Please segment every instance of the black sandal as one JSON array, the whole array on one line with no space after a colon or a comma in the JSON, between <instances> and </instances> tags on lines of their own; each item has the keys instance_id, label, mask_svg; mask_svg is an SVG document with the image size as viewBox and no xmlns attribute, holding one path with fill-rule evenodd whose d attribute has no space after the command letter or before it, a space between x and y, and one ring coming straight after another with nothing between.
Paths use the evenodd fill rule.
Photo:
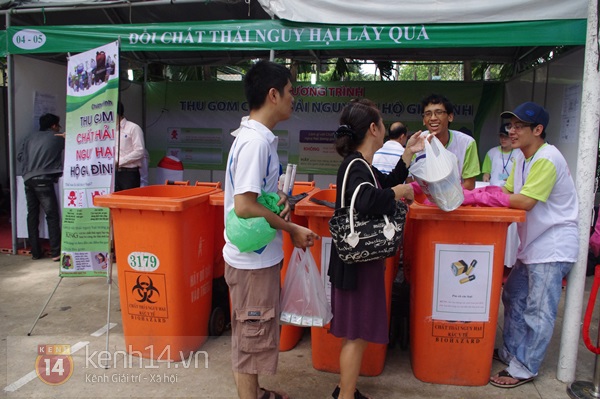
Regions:
<instances>
[{"instance_id":1,"label":"black sandal","mask_svg":"<svg viewBox=\"0 0 600 399\"><path fill-rule=\"evenodd\" d=\"M490 379L489 383L494 386L507 389L514 388L527 383L534 381L535 377L523 378L518 378L511 375L508 370L504 369L497 374L496 377L507 377L516 380L516 382L511 384L506 383L502 383L496 382Z\"/></svg>"},{"instance_id":2,"label":"black sandal","mask_svg":"<svg viewBox=\"0 0 600 399\"><path fill-rule=\"evenodd\" d=\"M285 397L284 396L277 392L265 389L266 388L259 388L264 392L262 396L261 395L261 399L269 399L273 397L275 399L282 399Z\"/></svg>"},{"instance_id":3,"label":"black sandal","mask_svg":"<svg viewBox=\"0 0 600 399\"><path fill-rule=\"evenodd\" d=\"M354 399L368 399L368 397L364 396L357 388L354 393ZM338 399L340 391L340 387L338 386L336 386L336 387L332 393L332 397L335 399Z\"/></svg>"}]
</instances>

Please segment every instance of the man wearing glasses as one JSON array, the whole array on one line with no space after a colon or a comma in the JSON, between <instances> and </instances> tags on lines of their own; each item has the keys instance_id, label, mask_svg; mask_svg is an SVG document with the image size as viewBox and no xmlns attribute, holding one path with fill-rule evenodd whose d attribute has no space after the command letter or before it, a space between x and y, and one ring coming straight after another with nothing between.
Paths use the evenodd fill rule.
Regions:
<instances>
[{"instance_id":1,"label":"man wearing glasses","mask_svg":"<svg viewBox=\"0 0 600 399\"><path fill-rule=\"evenodd\" d=\"M434 134L446 148L449 151L456 155L459 165L463 187L471 191L475 186L475 179L480 174L480 170L477 146L475 140L468 135L459 131L449 129L449 125L454 119L453 105L446 97L437 94L433 94L421 100L421 104L423 111L423 123L429 133Z\"/></svg>"},{"instance_id":2,"label":"man wearing glasses","mask_svg":"<svg viewBox=\"0 0 600 399\"><path fill-rule=\"evenodd\" d=\"M494 193L473 191L469 200L465 194L465 204L504 206L527 210L526 221L517 224L518 232L521 243L517 253L517 261L505 283L502 298L504 310L503 346L494 353L494 358L506 364L506 368L490 378L491 385L503 388L512 388L531 381L537 376L552 335L562 289L562 281L576 261L578 253L578 202L574 183L565 159L556 147L545 142L546 130L549 120L549 114L544 108L534 102L527 102L501 114L502 118L511 119L507 127L512 148L522 150L516 156L511 172L502 190ZM494 198L481 199L486 195Z\"/></svg>"}]
</instances>

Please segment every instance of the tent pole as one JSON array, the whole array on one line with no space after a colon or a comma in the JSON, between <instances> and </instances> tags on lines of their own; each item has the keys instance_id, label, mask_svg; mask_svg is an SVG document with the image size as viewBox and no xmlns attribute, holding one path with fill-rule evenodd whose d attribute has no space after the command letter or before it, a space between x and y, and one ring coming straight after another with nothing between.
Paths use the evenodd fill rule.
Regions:
<instances>
[{"instance_id":1,"label":"tent pole","mask_svg":"<svg viewBox=\"0 0 600 399\"><path fill-rule=\"evenodd\" d=\"M12 254L17 255L17 204L16 169L16 162L15 157L16 151L14 121L14 62L12 54L7 53L7 98L8 120L8 139L9 169L10 191L11 215ZM10 14L5 15L7 31L11 27Z\"/></svg>"},{"instance_id":2,"label":"tent pole","mask_svg":"<svg viewBox=\"0 0 600 399\"><path fill-rule=\"evenodd\" d=\"M580 328L589 242L589 229L594 201L594 187L598 146L598 138L600 118L600 74L598 68L598 5L597 0L588 0L588 13L581 104L581 120L579 129L578 156L576 171L576 185L579 203L579 249L578 260L568 276L568 280L564 315L557 370L557 379L563 382L574 382L580 332Z\"/></svg>"}]
</instances>

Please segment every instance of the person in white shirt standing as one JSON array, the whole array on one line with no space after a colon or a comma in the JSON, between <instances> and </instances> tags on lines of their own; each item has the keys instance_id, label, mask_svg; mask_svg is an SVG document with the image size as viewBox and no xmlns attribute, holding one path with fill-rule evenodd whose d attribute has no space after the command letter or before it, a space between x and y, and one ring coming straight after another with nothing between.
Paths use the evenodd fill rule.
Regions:
<instances>
[{"instance_id":1,"label":"person in white shirt standing","mask_svg":"<svg viewBox=\"0 0 600 399\"><path fill-rule=\"evenodd\" d=\"M476 178L480 173L480 165L476 141L470 136L460 131L449 129L450 123L454 121L454 106L444 95L432 94L421 100L421 106L423 110L423 125L428 129L422 134L432 134L436 136L445 147L449 151L457 157L463 187L468 190L475 188L475 182ZM411 165L417 162L424 162L424 151L416 154ZM410 175L406 182L414 180Z\"/></svg>"},{"instance_id":2,"label":"person in white shirt standing","mask_svg":"<svg viewBox=\"0 0 600 399\"><path fill-rule=\"evenodd\" d=\"M247 73L244 79L244 86L250 114L242 119L240 127L231 134L235 137L227 159L224 197L224 218L233 210L239 218L264 217L272 228L278 230L274 239L264 247L252 252L242 252L231 242L226 233L223 254L225 261L225 279L229 287L232 315L232 368L240 399L288 399L287 395L261 388L258 382L258 375L272 375L276 373L279 353L280 273L284 256L282 230L290 234L294 246L304 248L312 246L319 236L303 226L290 222L290 207L285 194L278 189L280 166L277 150L278 138L272 131L278 123L290 118L293 108L291 72L283 66L269 61L259 61ZM257 198L263 192L278 193L280 198L278 205L285 205L279 214L258 203ZM230 229L225 221L226 232Z\"/></svg>"},{"instance_id":3,"label":"person in white shirt standing","mask_svg":"<svg viewBox=\"0 0 600 399\"><path fill-rule=\"evenodd\" d=\"M140 126L128 120L124 116L124 105L119 101L117 108L117 120L119 127L117 146L118 146L117 153L118 157L115 166L115 185L114 190L115 192L128 189L140 187L140 169L143 164L143 160L145 152L144 137L143 132Z\"/></svg>"},{"instance_id":4,"label":"person in white shirt standing","mask_svg":"<svg viewBox=\"0 0 600 399\"><path fill-rule=\"evenodd\" d=\"M514 109L501 114L502 118L511 119L508 128L512 148L522 150L516 157L514 165L505 185L495 193L475 192L473 204L480 204L482 195L494 196L493 204L526 210L526 221L518 223L518 231L521 243L518 250L516 263L505 282L502 297L504 309L503 345L493 356L507 365L505 369L491 376L490 384L503 388L512 388L531 381L537 376L552 336L562 290L562 280L570 271L578 257L578 201L575 186L566 161L558 149L544 141L550 114L541 106L532 102L525 102Z\"/></svg>"},{"instance_id":5,"label":"person in white shirt standing","mask_svg":"<svg viewBox=\"0 0 600 399\"><path fill-rule=\"evenodd\" d=\"M389 174L396 166L403 154L408 137L408 132L406 126L401 122L395 122L390 125L388 135L388 140L384 143L383 147L376 151L374 155L372 165L384 174Z\"/></svg>"}]
</instances>

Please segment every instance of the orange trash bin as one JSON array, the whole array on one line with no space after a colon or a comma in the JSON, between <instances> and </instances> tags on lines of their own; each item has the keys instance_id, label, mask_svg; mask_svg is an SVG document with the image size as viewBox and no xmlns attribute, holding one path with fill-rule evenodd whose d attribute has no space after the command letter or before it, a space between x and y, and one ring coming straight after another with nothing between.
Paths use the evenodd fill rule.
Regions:
<instances>
[{"instance_id":1,"label":"orange trash bin","mask_svg":"<svg viewBox=\"0 0 600 399\"><path fill-rule=\"evenodd\" d=\"M330 298L330 283L326 275L332 242L329 230L329 221L334 212L333 208L311 202L311 198L335 204L336 196L336 190L331 188L315 192L296 204L295 213L308 217L308 228L321 236L321 240L317 240L310 249L326 284L327 297ZM340 372L339 358L342 345L342 339L334 336L329 331L329 324L322 328L311 326L311 342L313 367L318 370L336 373ZM387 349L387 345L381 344L369 343L364 353L359 375L368 376L376 376L382 373L384 366ZM391 293L393 281L398 270L399 252L395 256L388 258L385 263L386 267L385 272L386 301L389 327L391 307ZM323 266L322 262L327 262Z\"/></svg>"},{"instance_id":2,"label":"orange trash bin","mask_svg":"<svg viewBox=\"0 0 600 399\"><path fill-rule=\"evenodd\" d=\"M208 322L211 309L214 213L209 206L209 194L216 192L216 188L172 185L154 185L122 191L94 198L94 205L111 208L117 264L124 337L127 352L147 358L175 361L179 361L188 357L202 345L207 338Z\"/></svg>"},{"instance_id":3,"label":"orange trash bin","mask_svg":"<svg viewBox=\"0 0 600 399\"><path fill-rule=\"evenodd\" d=\"M224 261L222 251L224 245L223 228L224 224L223 211L223 193L220 182L200 182L196 181L195 186L202 187L207 187L217 189L215 194L211 194L209 198L209 203L214 213L214 239L213 262L213 280L224 276Z\"/></svg>"},{"instance_id":4,"label":"orange trash bin","mask_svg":"<svg viewBox=\"0 0 600 399\"><path fill-rule=\"evenodd\" d=\"M215 278L224 276L224 266L225 262L222 253L223 248L225 244L224 231L224 191L220 191L210 195L209 202L215 211L214 247L215 252L214 257L215 261L214 266L214 274Z\"/></svg>"},{"instance_id":5,"label":"orange trash bin","mask_svg":"<svg viewBox=\"0 0 600 399\"><path fill-rule=\"evenodd\" d=\"M288 351L294 348L300 340L305 329L302 327L290 325L281 325L279 351ZM283 286L289 263L294 246L288 233L283 233L283 245L284 257L283 266L281 272L281 286ZM305 193L309 195L319 190L315 185L314 181L310 182L300 182L296 181L292 190L292 196L300 195ZM291 221L299 225L306 227L308 226L308 221L306 217L297 214L294 209L291 215Z\"/></svg>"},{"instance_id":6,"label":"orange trash bin","mask_svg":"<svg viewBox=\"0 0 600 399\"><path fill-rule=\"evenodd\" d=\"M462 206L451 212L445 212L434 206L427 206L414 202L408 213L412 246L404 248L409 253L411 282L410 303L410 348L413 373L421 381L448 385L479 386L488 384L491 370L504 265L504 251L507 229L510 223L525 221L525 211L512 209Z\"/></svg>"}]
</instances>

